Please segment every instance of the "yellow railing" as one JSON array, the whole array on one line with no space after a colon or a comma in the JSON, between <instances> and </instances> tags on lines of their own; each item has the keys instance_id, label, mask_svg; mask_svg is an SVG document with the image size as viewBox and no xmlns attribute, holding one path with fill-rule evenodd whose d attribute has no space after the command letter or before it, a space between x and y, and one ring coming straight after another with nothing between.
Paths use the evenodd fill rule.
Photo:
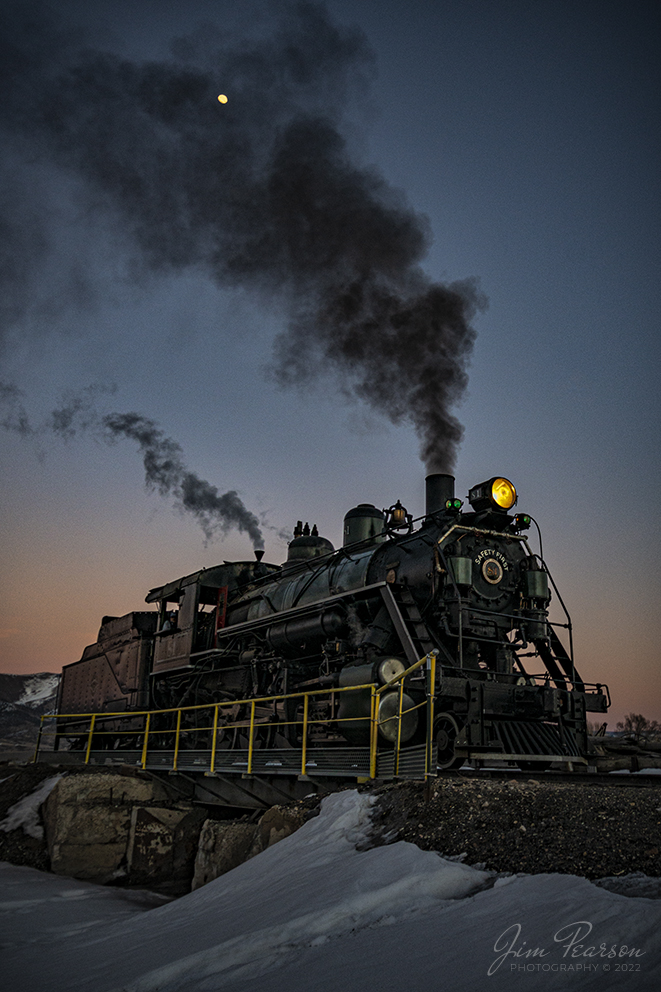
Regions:
<instances>
[{"instance_id":1,"label":"yellow railing","mask_svg":"<svg viewBox=\"0 0 661 992\"><path fill-rule=\"evenodd\" d=\"M162 734L174 734L173 772L177 770L182 735L211 732L209 773L215 772L217 755L218 731L248 730L248 753L246 773L251 775L253 770L256 730L301 726L301 774L306 775L309 727L313 724L339 724L349 722L369 721L370 779L376 778L379 726L395 718L391 715L382 721L379 717L379 701L384 692L399 687L394 765L395 778L399 773L402 719L410 712L425 708L427 717L425 779L436 772L431 760L436 654L434 650L381 687L374 683L228 701L154 710L94 713L50 714L42 716L33 760L38 761L43 733L49 721L55 721L54 733L62 737L82 739L85 750L84 764L89 763L94 741L100 737L135 736L141 747L140 767L147 767L150 741ZM370 690L370 716L324 717L310 718L310 699L317 700L321 697ZM261 722L256 719L256 708L260 704L272 707L292 700L301 700L297 705L302 706L302 719ZM404 679L426 664L426 699L422 702L404 709ZM213 719L208 726L182 727L182 715L206 710L213 711ZM144 717L144 725L136 729L108 730L100 729L104 722L139 718ZM223 711L238 707L249 707L249 718L221 723ZM176 728L154 729L154 723L166 714L176 714ZM86 729L78 731L70 727L59 729L58 725L72 720L90 722Z\"/></svg>"}]
</instances>

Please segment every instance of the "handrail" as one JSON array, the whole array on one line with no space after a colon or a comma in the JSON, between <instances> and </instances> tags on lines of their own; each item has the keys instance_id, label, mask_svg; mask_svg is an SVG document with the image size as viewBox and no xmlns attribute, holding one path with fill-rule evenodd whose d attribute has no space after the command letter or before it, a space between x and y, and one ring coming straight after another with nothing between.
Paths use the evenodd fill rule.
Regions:
<instances>
[{"instance_id":1,"label":"handrail","mask_svg":"<svg viewBox=\"0 0 661 992\"><path fill-rule=\"evenodd\" d=\"M377 694L380 694L401 680L403 681L407 676L425 664L429 656L425 655L415 663L386 683L377 690ZM433 651L429 654L436 655L437 651Z\"/></svg>"},{"instance_id":2,"label":"handrail","mask_svg":"<svg viewBox=\"0 0 661 992\"><path fill-rule=\"evenodd\" d=\"M171 727L163 730L154 728L155 717L177 713L172 770L177 771L182 734L212 731L210 773L215 771L219 718L223 709L250 705L250 718L224 724L224 729L248 728L248 751L247 774L252 774L255 738L255 729L267 725L256 720L256 705L262 703L273 704L294 699L302 699L303 707L302 719L277 721L277 727L301 726L301 774L306 775L306 766L309 728L311 724L329 722L327 718L311 719L309 712L309 698L345 692L370 691L370 716L331 717L330 723L366 721L369 725L370 779L376 778L379 725L394 718L388 717L382 721L379 715L379 701L384 692L398 686L397 734L395 747L394 774L399 775L402 717L428 704L428 699L411 707L403 708L404 681L407 677L433 658L431 669L435 671L436 651L425 656L380 687L375 683L365 683L357 686L333 687L239 700L230 700L163 709L89 713L59 713L42 715L33 762L37 762L42 739L42 734L48 720L55 720L55 734L59 721L76 720L89 721L89 727L77 733L69 731L63 736L87 738L84 764L89 764L94 738L117 735L117 731L99 729L105 721L145 717L144 727L133 730L123 730L123 734L142 737L140 765L144 770L147 764L150 743L157 735L174 733ZM182 727L182 715L188 713L214 709L212 726ZM428 745L425 766L425 777L430 774L430 750L431 730L428 726ZM426 694L433 699L433 682L431 691Z\"/></svg>"}]
</instances>

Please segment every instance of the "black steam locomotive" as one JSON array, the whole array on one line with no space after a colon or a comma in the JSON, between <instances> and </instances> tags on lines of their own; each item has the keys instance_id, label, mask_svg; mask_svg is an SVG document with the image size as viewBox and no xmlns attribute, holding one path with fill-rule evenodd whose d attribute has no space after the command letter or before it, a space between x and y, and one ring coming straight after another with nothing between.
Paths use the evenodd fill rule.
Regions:
<instances>
[{"instance_id":1,"label":"black steam locomotive","mask_svg":"<svg viewBox=\"0 0 661 992\"><path fill-rule=\"evenodd\" d=\"M414 522L399 501L385 511L364 503L346 513L341 550L299 521L284 565L266 564L258 550L254 561L226 562L151 590L145 600L157 609L103 619L97 643L86 648L80 661L64 667L57 712L118 714L104 744L118 747L136 722L130 712L224 702L223 723L228 726L222 747L242 747L239 727L249 699L260 700L253 713L256 747L296 747L299 698L291 693L320 690L310 729L312 743L342 745L368 743L371 694L363 689L335 693L321 690L388 683L424 656L436 651L433 730L440 768L452 767L468 759L510 761L525 767L585 762L588 750L586 712L606 712L610 701L607 686L585 684L574 666L569 616L560 626L549 622L548 608L554 583L544 561L532 551L524 535L533 518L511 511L517 501L515 486L498 476L469 490L469 512L455 496L453 476L438 474L427 476L426 516ZM379 694L378 733L383 745L419 743L426 734L417 704L425 700L424 672L406 676L403 694L395 687ZM63 719L57 728L61 740L74 732L75 723ZM555 626L569 632L569 651L563 646Z\"/></svg>"}]
</instances>

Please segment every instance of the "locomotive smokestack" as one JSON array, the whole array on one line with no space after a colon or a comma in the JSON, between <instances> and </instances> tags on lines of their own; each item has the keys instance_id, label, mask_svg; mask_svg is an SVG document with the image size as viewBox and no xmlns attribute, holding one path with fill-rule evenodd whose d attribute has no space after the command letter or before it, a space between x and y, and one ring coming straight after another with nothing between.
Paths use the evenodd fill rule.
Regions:
<instances>
[{"instance_id":1,"label":"locomotive smokestack","mask_svg":"<svg viewBox=\"0 0 661 992\"><path fill-rule=\"evenodd\" d=\"M453 475L442 473L435 473L427 476L425 481L426 485L426 506L425 511L427 517L444 509L447 501L454 499L454 485L455 479Z\"/></svg>"}]
</instances>

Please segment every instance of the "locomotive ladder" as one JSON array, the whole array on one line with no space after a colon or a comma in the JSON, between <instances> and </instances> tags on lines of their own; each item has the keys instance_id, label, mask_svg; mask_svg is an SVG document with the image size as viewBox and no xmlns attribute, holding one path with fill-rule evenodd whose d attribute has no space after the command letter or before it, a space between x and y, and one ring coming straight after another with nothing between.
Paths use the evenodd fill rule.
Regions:
<instances>
[{"instance_id":1,"label":"locomotive ladder","mask_svg":"<svg viewBox=\"0 0 661 992\"><path fill-rule=\"evenodd\" d=\"M418 659L429 654L435 648L417 605L409 589L403 585L387 585L380 590L390 618L403 646L409 665L415 664Z\"/></svg>"}]
</instances>

